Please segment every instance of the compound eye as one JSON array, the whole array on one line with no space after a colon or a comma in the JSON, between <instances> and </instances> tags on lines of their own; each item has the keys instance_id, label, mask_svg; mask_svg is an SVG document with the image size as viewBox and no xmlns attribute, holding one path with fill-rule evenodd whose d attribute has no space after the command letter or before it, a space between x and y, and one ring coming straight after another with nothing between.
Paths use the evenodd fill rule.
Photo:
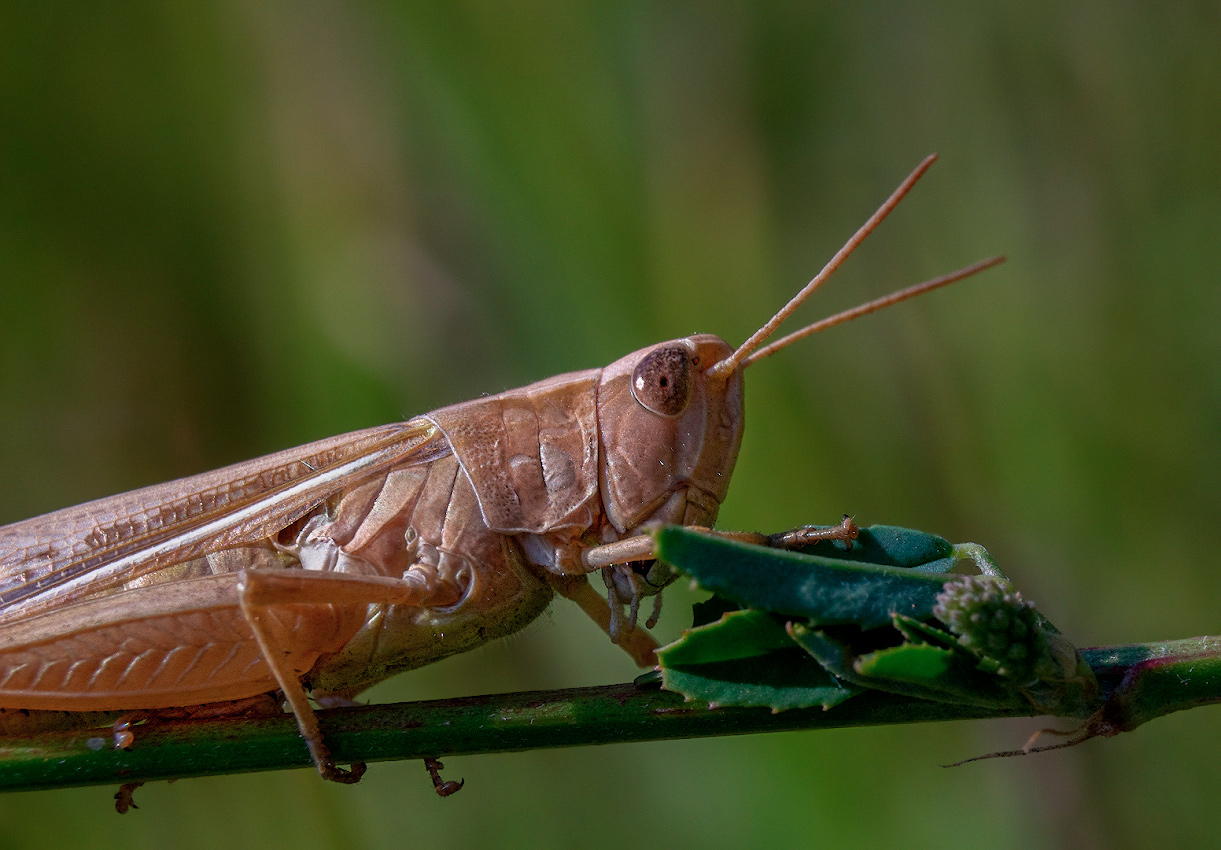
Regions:
<instances>
[{"instance_id":1,"label":"compound eye","mask_svg":"<svg viewBox=\"0 0 1221 850\"><path fill-rule=\"evenodd\" d=\"M631 377L631 393L640 404L652 412L668 417L676 417L685 410L690 400L691 384L691 354L685 346L673 345L656 350L643 359L635 368Z\"/></svg>"}]
</instances>

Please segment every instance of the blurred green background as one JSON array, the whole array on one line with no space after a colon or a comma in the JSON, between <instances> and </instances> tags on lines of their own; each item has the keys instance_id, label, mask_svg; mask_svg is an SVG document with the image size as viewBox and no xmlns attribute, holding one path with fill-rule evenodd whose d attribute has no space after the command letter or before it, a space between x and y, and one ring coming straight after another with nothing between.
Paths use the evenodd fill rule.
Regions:
<instances>
[{"instance_id":1,"label":"blurred green background","mask_svg":"<svg viewBox=\"0 0 1221 850\"><path fill-rule=\"evenodd\" d=\"M804 342L750 371L747 434L722 525L767 530L855 516L982 542L1072 640L1087 645L1220 633L1221 310L1221 15L1216 4L728 3L318 3L3 4L0 26L0 523L420 412L571 369L599 366L652 341L705 330L739 343L811 276L920 158L935 150L943 161L800 318L807 320L998 252L1011 260L986 276ZM1221 713L1207 708L1160 720L1134 734L1061 752L945 770L939 764L1022 743L1040 721L943 724L448 759L447 776L468 780L462 794L439 801L419 763L375 765L359 787L329 787L308 771L163 783L139 791L140 811L117 818L106 787L0 797L0 848L43 846L53 826L66 845L85 847L494 847L767 846L1114 847L1218 845ZM520 636L380 686L382 701L627 680L635 670L573 607L560 604ZM660 632L682 629L690 594L673 592Z\"/></svg>"}]
</instances>

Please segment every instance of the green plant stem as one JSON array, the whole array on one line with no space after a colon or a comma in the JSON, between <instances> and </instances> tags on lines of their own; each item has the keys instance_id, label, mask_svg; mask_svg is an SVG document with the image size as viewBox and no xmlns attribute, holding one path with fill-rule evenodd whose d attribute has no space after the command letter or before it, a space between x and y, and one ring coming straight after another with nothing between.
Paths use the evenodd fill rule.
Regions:
<instances>
[{"instance_id":1,"label":"green plant stem","mask_svg":"<svg viewBox=\"0 0 1221 850\"><path fill-rule=\"evenodd\" d=\"M710 708L659 689L655 683L630 684L339 709L320 713L324 735L338 762L378 761L601 744L829 728L1025 715L1036 712L1001 711L867 692L831 710L799 709L775 713L763 708ZM54 731L0 739L0 789L22 790L167 779L310 766L310 761L291 715L277 717L159 721L138 727L134 748L115 751L108 729ZM1194 639L1093 649L1082 652L1104 687L1096 703L1083 715L1108 716L1101 735L1125 731L1162 714L1221 700L1221 638Z\"/></svg>"}]
</instances>

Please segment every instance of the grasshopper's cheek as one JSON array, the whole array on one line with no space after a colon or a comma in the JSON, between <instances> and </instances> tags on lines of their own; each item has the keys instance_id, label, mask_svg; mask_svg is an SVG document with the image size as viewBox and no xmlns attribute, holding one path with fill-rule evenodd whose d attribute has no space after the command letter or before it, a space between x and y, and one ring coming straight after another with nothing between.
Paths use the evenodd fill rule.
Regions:
<instances>
[{"instance_id":1,"label":"grasshopper's cheek","mask_svg":"<svg viewBox=\"0 0 1221 850\"><path fill-rule=\"evenodd\" d=\"M715 523L719 512L720 502L714 495L695 487L689 487L686 491L686 502L681 524L687 526L699 526L712 527Z\"/></svg>"},{"instance_id":2,"label":"grasshopper's cheek","mask_svg":"<svg viewBox=\"0 0 1221 850\"><path fill-rule=\"evenodd\" d=\"M645 531L666 524L676 524L681 523L687 507L687 488L683 488L674 493L656 510L652 513L636 527L636 532Z\"/></svg>"},{"instance_id":3,"label":"grasshopper's cheek","mask_svg":"<svg viewBox=\"0 0 1221 850\"><path fill-rule=\"evenodd\" d=\"M629 531L629 536L649 531L662 525L675 524L711 527L715 522L721 505L714 495L694 486L684 486L671 495L662 505Z\"/></svg>"}]
</instances>

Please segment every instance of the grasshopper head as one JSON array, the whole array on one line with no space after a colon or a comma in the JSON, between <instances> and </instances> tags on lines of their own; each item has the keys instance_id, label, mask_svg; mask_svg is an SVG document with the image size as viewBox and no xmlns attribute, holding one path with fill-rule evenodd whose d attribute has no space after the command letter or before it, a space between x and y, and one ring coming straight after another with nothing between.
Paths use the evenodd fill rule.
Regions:
<instances>
[{"instance_id":1,"label":"grasshopper head","mask_svg":"<svg viewBox=\"0 0 1221 850\"><path fill-rule=\"evenodd\" d=\"M946 285L1004 261L997 256L833 315L764 345L785 320L822 285L874 228L884 219L936 159L933 155L924 160L811 281L736 350L714 335L696 335L655 345L632 353L604 369L597 388L597 413L600 442L599 482L605 514L611 526L602 533L606 543L666 523L711 526L726 495L742 437L744 417L742 372L746 367L807 336ZM668 569L642 562L604 570L613 612L621 599L631 601L631 624L641 595L655 594L673 578Z\"/></svg>"},{"instance_id":2,"label":"grasshopper head","mask_svg":"<svg viewBox=\"0 0 1221 850\"><path fill-rule=\"evenodd\" d=\"M600 439L600 487L607 519L622 536L658 524L711 525L725 496L741 441L743 425L742 375L739 368L726 375L713 375L708 368L728 357L734 349L714 335L696 335L643 348L605 368L598 386L597 405Z\"/></svg>"}]
</instances>

